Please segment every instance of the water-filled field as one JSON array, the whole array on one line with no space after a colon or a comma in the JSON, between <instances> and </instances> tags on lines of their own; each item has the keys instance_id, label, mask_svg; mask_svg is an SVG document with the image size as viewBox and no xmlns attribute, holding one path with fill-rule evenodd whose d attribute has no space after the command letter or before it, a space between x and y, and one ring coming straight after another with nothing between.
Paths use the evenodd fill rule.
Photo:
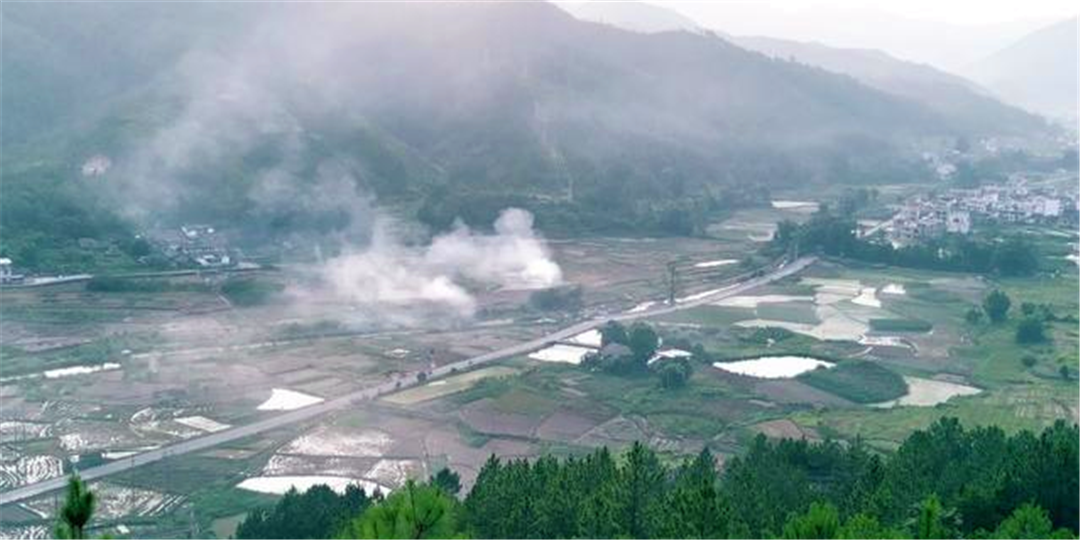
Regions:
<instances>
[{"instance_id":1,"label":"water-filled field","mask_svg":"<svg viewBox=\"0 0 1080 540\"><path fill-rule=\"evenodd\" d=\"M793 378L803 373L820 368L830 369L834 364L819 359L795 356L769 356L733 362L717 362L712 365L721 370L741 375L767 379Z\"/></svg>"}]
</instances>

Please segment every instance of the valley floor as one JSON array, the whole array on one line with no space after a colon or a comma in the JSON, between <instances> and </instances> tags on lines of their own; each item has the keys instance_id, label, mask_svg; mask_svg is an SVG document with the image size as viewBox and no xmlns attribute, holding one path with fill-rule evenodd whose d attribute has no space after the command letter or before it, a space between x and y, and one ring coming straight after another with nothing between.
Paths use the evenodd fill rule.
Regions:
<instances>
[{"instance_id":1,"label":"valley floor","mask_svg":"<svg viewBox=\"0 0 1080 540\"><path fill-rule=\"evenodd\" d=\"M865 360L903 375L910 390L898 403L877 402L871 384L824 389L801 378L764 379L731 373L707 363L695 365L688 387L673 391L661 389L653 377L621 377L521 355L304 422L136 468L93 483L103 499L98 519L104 533L142 536L226 535L244 513L293 485L359 483L385 491L447 465L460 472L466 488L490 454L511 457L580 453L599 446L620 447L643 440L672 460L707 446L722 457L741 451L753 436L861 439L887 451L910 432L944 416L959 416L966 425L997 424L1009 430L1040 428L1060 418L1077 421L1077 332L1074 323L1053 323L1051 344L1025 348L1014 343L1015 321L999 326L966 324L963 314L989 290L1001 286L1013 299L1049 304L1057 314L1078 313L1076 266L1063 264L1058 275L993 282L970 275L861 266L824 260L797 275L745 293L648 319L668 344L701 344L715 362L762 356L805 356L837 362ZM525 310L528 291L481 291L482 316L477 324L418 329L375 326L345 305L324 305L302 313L272 305L236 308L205 292L94 293L74 283L44 289L0 291L4 305L0 485L3 490L62 475L76 455L78 468L126 459L136 453L267 418L308 403L325 400L529 340L570 325L574 318ZM586 239L555 242L552 249L569 282L584 286L586 305L580 317L602 317L663 303L667 262L676 259L683 274L677 297L692 298L745 271L741 265L714 262L743 259L778 216L804 217L800 210L771 209L736 215L712 228L722 233L711 239ZM0 509L5 536L47 535L56 500L48 495ZM267 273L258 279L288 282L289 272ZM1060 366L1070 368L1073 379L1062 379Z\"/></svg>"}]
</instances>

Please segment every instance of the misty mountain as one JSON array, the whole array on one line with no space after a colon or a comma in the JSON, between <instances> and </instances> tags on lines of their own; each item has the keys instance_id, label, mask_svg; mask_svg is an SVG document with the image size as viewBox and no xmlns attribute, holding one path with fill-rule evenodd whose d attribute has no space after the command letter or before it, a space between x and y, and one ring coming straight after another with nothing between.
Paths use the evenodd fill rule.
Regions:
<instances>
[{"instance_id":1,"label":"misty mountain","mask_svg":"<svg viewBox=\"0 0 1080 540\"><path fill-rule=\"evenodd\" d=\"M673 31L703 32L702 28L693 20L673 10L641 2L559 2L555 5L581 20L601 23L632 31L650 33Z\"/></svg>"},{"instance_id":2,"label":"misty mountain","mask_svg":"<svg viewBox=\"0 0 1080 540\"><path fill-rule=\"evenodd\" d=\"M1006 125L1014 125L1026 129L1037 129L1040 120L1018 109L1003 104L977 85L961 77L944 72L928 65L901 60L878 50L834 47L814 42L804 42L761 36L735 36L717 30L719 36L741 47L781 60L789 60L850 76L878 90L921 103L955 123L977 131L992 132ZM609 24L634 31L657 32L684 30L698 32L706 32L691 20L672 10L640 2L598 2L581 4L559 4L578 19Z\"/></svg>"},{"instance_id":3,"label":"misty mountain","mask_svg":"<svg viewBox=\"0 0 1080 540\"><path fill-rule=\"evenodd\" d=\"M766 37L743 36L730 38L737 45L777 58L785 58L838 73L849 75L869 86L888 93L920 102L956 123L977 131L991 132L1003 125L1010 124L1036 130L1041 121L1030 114L999 101L977 85L961 77L947 73L927 65L904 61L877 50L836 48L817 43L806 43Z\"/></svg>"},{"instance_id":4,"label":"misty mountain","mask_svg":"<svg viewBox=\"0 0 1080 540\"><path fill-rule=\"evenodd\" d=\"M3 229L85 234L74 217L57 224L46 218L59 205L96 215L102 207L142 224L183 222L242 223L269 237L299 229L329 232L350 230L373 200L409 209L430 225L446 227L459 215L471 223L491 223L501 209L512 204L535 211L539 227L597 231L632 228L694 231L686 216L701 205L729 205L752 190L798 183L900 181L919 177L921 167L903 149L923 137L1016 132L1033 126L995 117L977 125L959 121L913 100L880 91L844 76L748 51L715 36L677 32L642 34L577 20L547 3L210 4L126 3L60 4L5 4L3 34L5 178ZM80 177L80 164L96 153L106 155L114 165L102 176Z\"/></svg>"},{"instance_id":5,"label":"misty mountain","mask_svg":"<svg viewBox=\"0 0 1080 540\"><path fill-rule=\"evenodd\" d=\"M1077 114L1078 78L1077 33L1077 19L1073 18L1043 28L1028 35L1009 46L969 66L965 71L972 79L979 82L1007 101L1042 114L1076 119Z\"/></svg>"}]
</instances>

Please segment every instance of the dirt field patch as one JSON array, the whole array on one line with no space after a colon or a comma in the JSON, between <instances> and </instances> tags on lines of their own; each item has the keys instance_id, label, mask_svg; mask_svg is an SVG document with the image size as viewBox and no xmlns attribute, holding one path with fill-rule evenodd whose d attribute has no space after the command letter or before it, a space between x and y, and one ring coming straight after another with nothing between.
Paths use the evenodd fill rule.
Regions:
<instances>
[{"instance_id":1,"label":"dirt field patch","mask_svg":"<svg viewBox=\"0 0 1080 540\"><path fill-rule=\"evenodd\" d=\"M543 417L532 416L521 414L500 412L495 406L492 399L482 399L465 406L459 413L462 420L472 429L478 432L486 434L506 435L528 437L533 435L534 431L543 421Z\"/></svg>"},{"instance_id":2,"label":"dirt field patch","mask_svg":"<svg viewBox=\"0 0 1080 540\"><path fill-rule=\"evenodd\" d=\"M336 426L321 426L295 439L281 449L280 454L293 454L313 456L372 457L381 457L393 442L393 438L384 431L372 429L365 429L356 431Z\"/></svg>"},{"instance_id":3,"label":"dirt field patch","mask_svg":"<svg viewBox=\"0 0 1080 540\"><path fill-rule=\"evenodd\" d=\"M802 428L790 419L780 419L763 422L750 427L752 431L763 434L767 437L778 439L795 439L817 441L821 439L815 430Z\"/></svg>"},{"instance_id":4,"label":"dirt field patch","mask_svg":"<svg viewBox=\"0 0 1080 540\"><path fill-rule=\"evenodd\" d=\"M568 442L575 440L599 424L600 421L566 409L560 409L546 418L536 429L536 436L541 439Z\"/></svg>"},{"instance_id":5,"label":"dirt field patch","mask_svg":"<svg viewBox=\"0 0 1080 540\"><path fill-rule=\"evenodd\" d=\"M606 445L618 448L629 444L635 441L643 441L648 439L648 432L644 420L639 418L630 418L619 416L597 426L579 438L576 442L583 445L596 447Z\"/></svg>"},{"instance_id":6,"label":"dirt field patch","mask_svg":"<svg viewBox=\"0 0 1080 540\"><path fill-rule=\"evenodd\" d=\"M782 404L811 404L816 406L845 407L855 406L856 405L836 395L812 387L794 379L778 379L760 382L755 386L755 390L770 401Z\"/></svg>"}]
</instances>

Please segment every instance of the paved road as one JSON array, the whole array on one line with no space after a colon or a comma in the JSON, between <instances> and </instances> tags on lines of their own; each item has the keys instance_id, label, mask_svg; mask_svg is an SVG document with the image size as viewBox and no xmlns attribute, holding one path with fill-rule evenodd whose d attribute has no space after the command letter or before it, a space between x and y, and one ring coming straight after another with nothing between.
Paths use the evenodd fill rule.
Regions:
<instances>
[{"instance_id":1,"label":"paved road","mask_svg":"<svg viewBox=\"0 0 1080 540\"><path fill-rule=\"evenodd\" d=\"M288 425L316 418L332 411L399 391L423 383L416 375L410 375L326 401L248 424L187 440L105 464L80 471L83 480L92 480L179 455L206 449ZM597 327L610 320L626 321L671 313L741 294L755 288L797 273L814 262L815 257L805 257L774 269L764 275L680 300L675 304L638 312L629 312L591 319L529 341L439 367L429 372L428 379L437 378L455 372L469 370L486 363L531 352ZM66 477L57 477L0 493L0 505L23 501L65 487Z\"/></svg>"}]
</instances>

